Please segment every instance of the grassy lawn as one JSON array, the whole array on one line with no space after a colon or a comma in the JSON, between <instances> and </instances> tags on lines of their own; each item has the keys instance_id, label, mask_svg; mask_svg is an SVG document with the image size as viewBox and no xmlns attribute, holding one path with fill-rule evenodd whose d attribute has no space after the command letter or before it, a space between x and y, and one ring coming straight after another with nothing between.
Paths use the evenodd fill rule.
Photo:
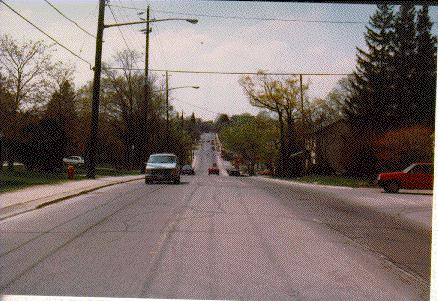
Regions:
<instances>
[{"instance_id":1,"label":"grassy lawn","mask_svg":"<svg viewBox=\"0 0 438 301\"><path fill-rule=\"evenodd\" d=\"M375 185L369 181L359 179L342 177L338 176L305 176L291 179L292 180L300 182L325 185L339 186L354 187L354 188L361 187L375 187Z\"/></svg>"},{"instance_id":2,"label":"grassy lawn","mask_svg":"<svg viewBox=\"0 0 438 301\"><path fill-rule=\"evenodd\" d=\"M3 167L3 171L0 175L0 193L11 191L35 185L52 184L67 181L66 170L61 170L57 172L47 173L49 172L31 171L26 170L24 166L15 166L14 172L8 172L6 167ZM99 177L133 175L141 174L137 171L119 170L108 168L96 168L96 176ZM86 171L82 168L77 168L75 174L75 180L79 180L86 179Z\"/></svg>"}]
</instances>

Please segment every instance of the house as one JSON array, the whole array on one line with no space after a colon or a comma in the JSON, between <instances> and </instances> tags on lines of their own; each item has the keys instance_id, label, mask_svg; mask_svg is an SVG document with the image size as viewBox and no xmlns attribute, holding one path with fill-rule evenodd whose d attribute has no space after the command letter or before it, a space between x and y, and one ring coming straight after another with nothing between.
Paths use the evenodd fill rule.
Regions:
<instances>
[{"instance_id":1,"label":"house","mask_svg":"<svg viewBox=\"0 0 438 301\"><path fill-rule=\"evenodd\" d=\"M359 134L347 120L341 119L320 127L314 130L310 137L306 140L305 144L308 155L305 164L306 171L310 173L327 174L343 174L347 171L349 166L354 158L356 152L362 145Z\"/></svg>"}]
</instances>

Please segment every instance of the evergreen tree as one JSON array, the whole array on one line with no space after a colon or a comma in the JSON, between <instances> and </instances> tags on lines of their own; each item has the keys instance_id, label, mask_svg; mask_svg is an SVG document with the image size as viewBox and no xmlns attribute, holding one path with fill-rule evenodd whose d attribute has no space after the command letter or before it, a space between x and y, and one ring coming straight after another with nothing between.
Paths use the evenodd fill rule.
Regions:
<instances>
[{"instance_id":1,"label":"evergreen tree","mask_svg":"<svg viewBox=\"0 0 438 301\"><path fill-rule=\"evenodd\" d=\"M395 92L396 98L389 109L394 118L390 120L393 128L415 124L415 113L418 109L418 98L416 85L418 81L416 63L416 49L417 51L415 16L416 15L415 6L408 2L400 6L400 9L396 16L395 24L394 45L394 63L395 69L393 75L395 79Z\"/></svg>"},{"instance_id":2,"label":"evergreen tree","mask_svg":"<svg viewBox=\"0 0 438 301\"><path fill-rule=\"evenodd\" d=\"M425 125L434 127L434 125L436 93L436 68L437 64L436 51L436 37L431 34L432 23L428 14L428 5L424 5L417 15L417 31L416 42L417 46L416 63L417 70L416 77L417 81L416 86L416 94L418 101L418 108L416 108L416 121Z\"/></svg>"},{"instance_id":3,"label":"evergreen tree","mask_svg":"<svg viewBox=\"0 0 438 301\"><path fill-rule=\"evenodd\" d=\"M368 51L357 48L357 67L351 82L352 91L351 96L346 102L345 109L345 115L362 126L369 124L376 130L384 131L390 123L392 118L389 108L394 98L393 66L393 62L394 17L393 6L385 4L378 4L376 13L370 18L370 26L366 26L367 30L365 37Z\"/></svg>"}]
</instances>

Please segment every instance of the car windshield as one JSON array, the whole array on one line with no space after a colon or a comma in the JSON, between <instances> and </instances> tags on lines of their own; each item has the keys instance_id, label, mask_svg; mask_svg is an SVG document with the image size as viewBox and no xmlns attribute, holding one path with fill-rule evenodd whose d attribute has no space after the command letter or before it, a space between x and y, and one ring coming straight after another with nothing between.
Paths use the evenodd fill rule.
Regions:
<instances>
[{"instance_id":1,"label":"car windshield","mask_svg":"<svg viewBox=\"0 0 438 301\"><path fill-rule=\"evenodd\" d=\"M160 155L158 156L150 156L148 163L176 163L176 158L175 156L167 155Z\"/></svg>"}]
</instances>

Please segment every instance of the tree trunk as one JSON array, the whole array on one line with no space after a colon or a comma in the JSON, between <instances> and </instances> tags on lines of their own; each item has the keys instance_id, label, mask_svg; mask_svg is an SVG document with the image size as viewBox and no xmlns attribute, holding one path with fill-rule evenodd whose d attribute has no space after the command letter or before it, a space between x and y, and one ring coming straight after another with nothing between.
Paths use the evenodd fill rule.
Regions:
<instances>
[{"instance_id":1,"label":"tree trunk","mask_svg":"<svg viewBox=\"0 0 438 301\"><path fill-rule=\"evenodd\" d=\"M302 174L303 164L302 166L303 157L301 156L292 158L293 154L302 150L302 147L298 144L295 127L294 119L291 113L292 112L288 112L286 122L287 120L287 131L286 154L286 173L287 177L291 177L298 176Z\"/></svg>"},{"instance_id":2,"label":"tree trunk","mask_svg":"<svg viewBox=\"0 0 438 301\"><path fill-rule=\"evenodd\" d=\"M285 165L286 155L285 150L286 152L285 140L284 127L282 115L281 111L278 112L279 121L280 139L280 143L279 158L277 166L277 175L281 177L285 177Z\"/></svg>"}]
</instances>

